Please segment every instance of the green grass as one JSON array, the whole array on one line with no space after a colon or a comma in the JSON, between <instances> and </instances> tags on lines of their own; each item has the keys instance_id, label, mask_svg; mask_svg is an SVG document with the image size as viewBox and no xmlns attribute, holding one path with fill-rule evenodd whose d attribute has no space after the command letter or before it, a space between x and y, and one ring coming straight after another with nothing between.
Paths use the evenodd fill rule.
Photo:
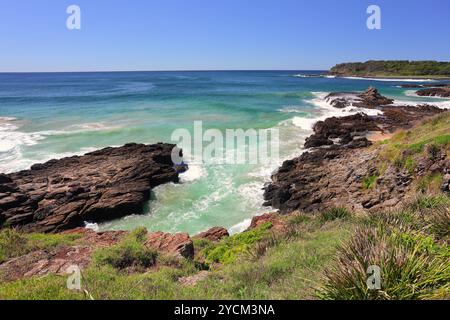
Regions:
<instances>
[{"instance_id":1,"label":"green grass","mask_svg":"<svg viewBox=\"0 0 450 320\"><path fill-rule=\"evenodd\" d=\"M224 239L217 243L205 240L195 239L196 259L207 259L211 267L206 278L192 285L181 285L178 279L195 275L205 267L197 261L154 254L143 246L146 230L138 229L122 239L117 245L97 251L90 267L82 272L82 291L71 291L66 288L66 276L51 275L0 283L0 299L94 299L98 300L137 299L320 299L438 299L450 297L449 243L450 215L448 197L444 195L427 195L419 197L398 212L373 213L366 216L356 215L343 208L335 208L315 215L295 214L283 218L287 225L285 233L277 234L270 230L271 223L263 224L258 228ZM382 272L382 290L367 290L367 269L368 265L380 265Z\"/></svg>"},{"instance_id":2,"label":"green grass","mask_svg":"<svg viewBox=\"0 0 450 320\"><path fill-rule=\"evenodd\" d=\"M1 263L9 259L23 255L33 251L54 248L58 246L69 245L73 244L75 240L79 239L81 235L73 234L39 234L33 233L29 234L21 233L13 229L4 229L0 231L0 263Z\"/></svg>"},{"instance_id":3,"label":"green grass","mask_svg":"<svg viewBox=\"0 0 450 320\"><path fill-rule=\"evenodd\" d=\"M321 297L325 299L342 299L346 300L359 299L446 299L450 298L450 267L448 263L450 256L450 233L450 220L449 197L444 194L421 196L398 212L381 212L369 214L359 222L360 227L350 242L340 247L339 252L330 268L325 273L326 281L320 292ZM368 267L374 265L379 266L381 270L381 290L369 290L366 283L368 276L366 272Z\"/></svg>"},{"instance_id":4,"label":"green grass","mask_svg":"<svg viewBox=\"0 0 450 320\"><path fill-rule=\"evenodd\" d=\"M380 158L391 163L396 163L398 167L403 167L410 171L414 169L416 157L432 156L437 154L441 150L446 150L448 152L450 145L450 112L445 112L425 121L420 125L412 129L395 134L391 139L383 141L378 144L383 146L383 150L380 154ZM428 155L424 154L428 151Z\"/></svg>"},{"instance_id":5,"label":"green grass","mask_svg":"<svg viewBox=\"0 0 450 320\"><path fill-rule=\"evenodd\" d=\"M372 175L364 178L362 184L364 189L369 190L369 189L373 189L375 187L377 179L378 179L378 175Z\"/></svg>"},{"instance_id":6,"label":"green grass","mask_svg":"<svg viewBox=\"0 0 450 320\"><path fill-rule=\"evenodd\" d=\"M237 234L233 236L224 239L220 242L216 244L214 243L210 243L201 251L200 255L204 257L206 263L209 264L217 263L226 264L234 263L240 254L246 253L253 244L261 240L269 235L269 230L272 226L271 223L266 223L256 228L247 232Z\"/></svg>"},{"instance_id":7,"label":"green grass","mask_svg":"<svg viewBox=\"0 0 450 320\"><path fill-rule=\"evenodd\" d=\"M139 268L144 269L153 266L156 262L157 254L155 250L148 248L144 245L145 235L148 231L144 228L139 228L128 234L118 243L112 246L98 249L93 253L93 263L98 266L111 266L117 269L134 268Z\"/></svg>"},{"instance_id":8,"label":"green grass","mask_svg":"<svg viewBox=\"0 0 450 320\"><path fill-rule=\"evenodd\" d=\"M329 299L347 300L384 299L392 300L436 298L437 294L445 293L443 297L450 293L450 265L448 264L449 248L445 245L436 244L432 238L423 236L419 234L405 233L387 228L364 228L359 230L348 244L340 248L334 267L326 271L327 282L322 291L322 298ZM379 266L381 270L381 290L370 290L367 285L368 276L366 272L369 266Z\"/></svg>"},{"instance_id":9,"label":"green grass","mask_svg":"<svg viewBox=\"0 0 450 320\"><path fill-rule=\"evenodd\" d=\"M219 265L210 271L208 277L192 286L181 286L178 281L180 277L193 275L200 271L195 261L183 259L175 263L158 256L158 264L165 264L144 273L129 273L108 263L104 264L93 263L82 275L82 288L88 293L66 290L66 277L53 275L40 278L34 278L0 284L0 299L89 299L92 295L94 299L262 299L284 299L316 298L315 293L321 281L321 272L333 258L339 244L349 238L354 227L352 221L338 220L323 223L313 217L298 218L294 216L289 224L300 231L296 233L290 233L290 238L274 242L267 246L263 255L254 254L258 244L270 237L269 224L263 225L257 229L233 236L218 243L217 248L226 247L228 252L226 262L232 255L234 263L227 263ZM204 245L211 245L207 242L198 242ZM246 250L241 250L243 245Z\"/></svg>"},{"instance_id":10,"label":"green grass","mask_svg":"<svg viewBox=\"0 0 450 320\"><path fill-rule=\"evenodd\" d=\"M322 221L332 221L338 219L345 219L350 217L351 215L350 211L343 207L335 207L328 210L323 211L320 213L320 217Z\"/></svg>"},{"instance_id":11,"label":"green grass","mask_svg":"<svg viewBox=\"0 0 450 320\"><path fill-rule=\"evenodd\" d=\"M435 195L419 195L417 198L411 205L414 210L429 209L433 209L441 206L445 206L449 207L450 205L450 199L447 195L443 194L439 194Z\"/></svg>"}]
</instances>

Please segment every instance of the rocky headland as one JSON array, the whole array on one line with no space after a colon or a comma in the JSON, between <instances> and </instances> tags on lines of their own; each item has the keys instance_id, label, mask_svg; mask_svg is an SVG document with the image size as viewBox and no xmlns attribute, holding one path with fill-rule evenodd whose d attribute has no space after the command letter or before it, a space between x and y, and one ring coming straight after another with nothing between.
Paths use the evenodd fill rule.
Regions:
<instances>
[{"instance_id":1,"label":"rocky headland","mask_svg":"<svg viewBox=\"0 0 450 320\"><path fill-rule=\"evenodd\" d=\"M374 141L386 139L398 130L411 128L415 123L444 112L444 110L430 105L408 106L393 105L393 100L380 95L375 88L369 88L365 93L332 93L326 98L330 104L338 108L348 107L377 109L381 114L369 116L363 113L338 118L334 117L316 123L313 129L315 133L306 139L305 146L308 150L297 158L285 162L272 177L272 182L265 187L265 195L266 205L279 209L281 213L289 213L296 210L311 212L337 207L345 207L354 211L390 209L400 206L411 191L411 183L415 174L422 175L428 172L440 172L446 177L442 189L447 188L450 170L450 161L445 150L430 150L428 156L418 160L418 164L414 169L401 167L389 163L380 158L383 149L382 145L372 145ZM410 155L404 154L405 160ZM373 188L375 182L377 187Z\"/></svg>"}]
</instances>

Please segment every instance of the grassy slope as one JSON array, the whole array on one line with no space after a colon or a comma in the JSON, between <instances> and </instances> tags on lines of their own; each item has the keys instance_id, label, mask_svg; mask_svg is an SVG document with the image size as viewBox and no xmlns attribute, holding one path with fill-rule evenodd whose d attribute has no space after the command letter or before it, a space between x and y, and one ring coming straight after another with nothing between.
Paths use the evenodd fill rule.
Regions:
<instances>
[{"instance_id":1,"label":"grassy slope","mask_svg":"<svg viewBox=\"0 0 450 320\"><path fill-rule=\"evenodd\" d=\"M450 298L450 267L448 263L450 236L450 199L445 195L435 193L431 195L421 195L399 212L374 214L370 216L352 214L340 208L312 216L296 215L284 217L288 226L287 231L282 234L274 234L267 224L247 233L239 234L215 244L207 241L195 241L197 253L195 261L178 260L161 256L155 257L155 252L146 250L142 245L142 230L138 230L120 244L97 253L90 268L83 273L82 285L85 292L70 291L66 289L66 277L53 275L0 284L0 299L123 299L369 299L411 299ZM380 156L381 162L398 164L404 166L410 156L414 161L433 146L449 151L450 118L448 113L426 122L420 127L397 134L391 140L383 142L384 152ZM0 244L4 257L11 257L44 246L56 246L58 242L70 243L71 239L57 239L52 235L34 235L30 238L40 238L37 245L29 239L16 249L12 243L16 236L4 235L10 231L1 231ZM366 267L373 264L381 265L384 282L382 290L374 292L366 290ZM178 278L195 275L204 268L206 263L210 268L208 277L191 286L181 286ZM428 191L438 192L428 186L435 183L433 179L422 181ZM155 263L157 267L146 273L139 270Z\"/></svg>"},{"instance_id":2,"label":"grassy slope","mask_svg":"<svg viewBox=\"0 0 450 320\"><path fill-rule=\"evenodd\" d=\"M181 286L178 282L179 277L192 275L198 272L195 263L185 261L178 265L161 267L156 271L144 274L129 274L109 266L93 266L83 273L83 287L95 299L306 299L315 298L317 289L320 285L323 270L330 262L339 244L348 239L355 224L350 221L334 221L323 224L314 220L295 226L298 233L290 235L290 239L275 239L276 244L271 244L264 255L258 256L250 245L247 250L242 250L236 260L227 264L214 266L207 278L193 286ZM46 277L21 280L0 285L0 299L88 299L90 296L80 292L66 290L66 277L51 275ZM231 249L241 245L236 243Z\"/></svg>"}]
</instances>

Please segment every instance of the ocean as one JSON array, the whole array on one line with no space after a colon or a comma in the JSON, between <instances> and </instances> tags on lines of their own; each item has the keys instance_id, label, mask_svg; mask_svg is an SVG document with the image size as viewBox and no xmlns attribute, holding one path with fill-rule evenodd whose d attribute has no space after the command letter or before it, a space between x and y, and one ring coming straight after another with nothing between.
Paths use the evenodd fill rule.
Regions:
<instances>
[{"instance_id":1,"label":"ocean","mask_svg":"<svg viewBox=\"0 0 450 320\"><path fill-rule=\"evenodd\" d=\"M131 142L143 143L170 142L173 131L180 128L192 129L195 121L201 120L205 129L278 129L280 136L280 162L275 164L192 164L187 172L181 175L181 184L168 184L155 188L144 214L130 216L98 225L99 230L130 230L142 225L153 231L198 233L214 226L224 226L233 233L245 229L254 215L270 212L271 208L263 207L263 186L281 162L301 154L304 140L311 133L314 122L332 115L346 115L353 111L332 109L323 98L331 91L362 91L373 85L384 95L395 98L397 102L415 104L426 102L445 108L450 108L450 99L416 97L413 89L403 89L400 85L411 81L397 79L381 81L375 79L319 77L320 71L204 71L200 72L136 72L0 74L0 172L8 173L29 168L32 164L91 151L108 146L118 146Z\"/></svg>"}]
</instances>

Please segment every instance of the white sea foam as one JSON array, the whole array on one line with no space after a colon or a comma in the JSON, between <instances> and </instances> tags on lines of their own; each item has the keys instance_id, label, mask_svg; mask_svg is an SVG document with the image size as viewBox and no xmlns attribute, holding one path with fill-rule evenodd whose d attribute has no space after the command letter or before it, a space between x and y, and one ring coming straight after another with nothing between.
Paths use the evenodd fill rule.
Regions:
<instances>
[{"instance_id":1,"label":"white sea foam","mask_svg":"<svg viewBox=\"0 0 450 320\"><path fill-rule=\"evenodd\" d=\"M180 181L185 183L194 181L202 178L207 176L207 172L203 166L201 165L195 164L189 165L188 163L188 167L189 167L187 171L179 175L180 179Z\"/></svg>"},{"instance_id":2,"label":"white sea foam","mask_svg":"<svg viewBox=\"0 0 450 320\"><path fill-rule=\"evenodd\" d=\"M43 153L33 158L25 158L23 154L23 149L27 147L35 145L50 136L73 134L85 132L111 130L119 127L109 125L102 123L88 123L72 125L62 130L51 130L32 132L25 132L21 130L22 122L15 118L9 117L0 117L0 172L5 173L9 173L27 169L35 163L39 163L54 159L59 159L65 157L76 155L81 155L95 150L97 148L82 148L76 152L58 153Z\"/></svg>"},{"instance_id":3,"label":"white sea foam","mask_svg":"<svg viewBox=\"0 0 450 320\"><path fill-rule=\"evenodd\" d=\"M316 97L308 102L319 108L318 109L318 114L313 118L306 118L297 116L292 119L292 123L297 126L305 130L311 130L317 121L322 121L330 117L341 117L355 114L360 113L364 113L368 115L377 115L382 114L381 110L362 108L350 106L343 108L334 108L326 98L329 93L325 92L312 92Z\"/></svg>"},{"instance_id":4,"label":"white sea foam","mask_svg":"<svg viewBox=\"0 0 450 320\"><path fill-rule=\"evenodd\" d=\"M86 230L87 229L88 229L92 230L96 232L99 231L99 225L96 223L94 223L84 222Z\"/></svg>"},{"instance_id":5,"label":"white sea foam","mask_svg":"<svg viewBox=\"0 0 450 320\"><path fill-rule=\"evenodd\" d=\"M304 109L300 106L287 106L277 110L280 112L287 113L306 113Z\"/></svg>"},{"instance_id":6,"label":"white sea foam","mask_svg":"<svg viewBox=\"0 0 450 320\"><path fill-rule=\"evenodd\" d=\"M240 233L244 231L250 227L252 219L248 218L250 219L246 219L241 222L230 227L228 231L230 235L237 234L235 233Z\"/></svg>"}]
</instances>

